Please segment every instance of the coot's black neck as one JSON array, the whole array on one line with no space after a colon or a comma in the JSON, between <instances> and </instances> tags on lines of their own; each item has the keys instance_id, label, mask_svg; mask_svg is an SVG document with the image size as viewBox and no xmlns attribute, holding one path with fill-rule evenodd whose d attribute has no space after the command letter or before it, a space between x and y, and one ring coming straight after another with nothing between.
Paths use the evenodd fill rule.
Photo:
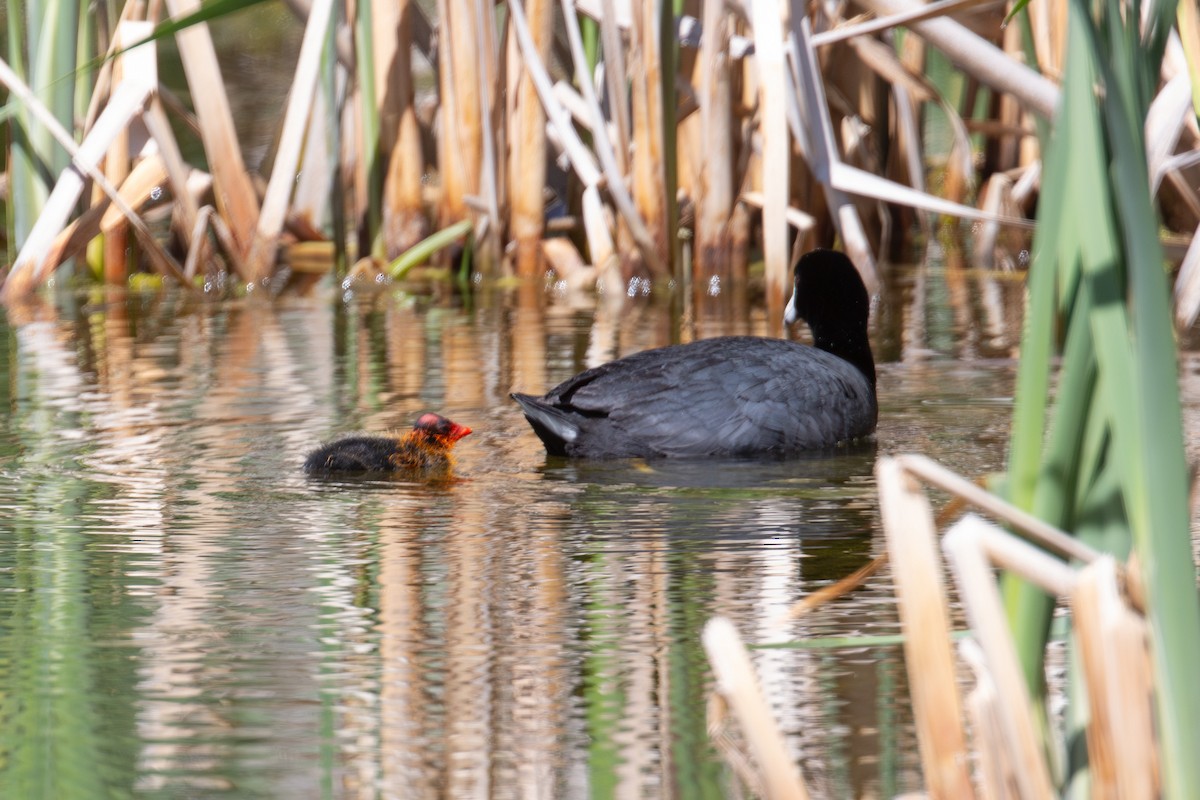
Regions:
<instances>
[{"instance_id":1,"label":"coot's black neck","mask_svg":"<svg viewBox=\"0 0 1200 800\"><path fill-rule=\"evenodd\" d=\"M875 366L865 325L843 324L826 324L814 328L810 325L814 339L814 345L819 349L824 350L848 362L860 370L867 378L872 388L876 386L876 377Z\"/></svg>"}]
</instances>

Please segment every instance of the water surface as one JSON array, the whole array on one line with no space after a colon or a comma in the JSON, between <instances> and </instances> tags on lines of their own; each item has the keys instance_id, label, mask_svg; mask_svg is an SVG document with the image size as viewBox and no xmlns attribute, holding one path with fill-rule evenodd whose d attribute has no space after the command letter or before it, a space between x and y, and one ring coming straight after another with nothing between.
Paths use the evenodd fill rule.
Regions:
<instances>
[{"instance_id":1,"label":"water surface","mask_svg":"<svg viewBox=\"0 0 1200 800\"><path fill-rule=\"evenodd\" d=\"M593 325L593 312L560 304L526 306L497 291L467 310L459 301L388 292L367 297L199 302L173 296L97 295L13 313L0 326L0 385L7 386L0 441L0 797L682 797L737 797L733 774L705 729L711 677L698 637L706 620L724 614L752 641L814 640L898 632L886 569L858 591L797 620L782 621L788 606L882 553L872 473L876 454L920 450L973 476L1002 467L1013 381L1013 329L988 328L986 312L958 309L922 280L904 280L874 314L882 413L876 445L829 457L780 461L574 463L547 458L506 393L546 389L587 365L694 333L658 304L638 308L619 324ZM889 797L921 786L901 656L896 646L828 646L755 651L756 666L797 759L823 797ZM402 430L425 410L436 410L476 430L459 445L458 480L428 485L391 479L315 479L299 470L307 449L344 432ZM763 323L753 316L711 323L703 332L757 332ZM1001 313L1010 313L1016 289L999 288Z\"/></svg>"}]
</instances>

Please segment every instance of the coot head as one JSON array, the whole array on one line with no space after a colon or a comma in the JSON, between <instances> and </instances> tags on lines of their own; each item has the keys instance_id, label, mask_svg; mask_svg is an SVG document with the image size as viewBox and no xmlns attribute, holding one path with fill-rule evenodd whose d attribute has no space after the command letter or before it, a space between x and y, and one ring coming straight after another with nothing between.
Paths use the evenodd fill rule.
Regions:
<instances>
[{"instance_id":1,"label":"coot head","mask_svg":"<svg viewBox=\"0 0 1200 800\"><path fill-rule=\"evenodd\" d=\"M795 268L794 292L785 310L785 320L788 325L803 319L812 331L814 346L832 353L857 366L875 385L875 372L868 334L870 299L859 272L843 252L825 249L816 249L802 255Z\"/></svg>"},{"instance_id":2,"label":"coot head","mask_svg":"<svg viewBox=\"0 0 1200 800\"><path fill-rule=\"evenodd\" d=\"M469 427L457 424L446 418L435 413L426 413L419 417L413 427L414 433L423 434L426 438L451 444L468 435L473 431Z\"/></svg>"}]
</instances>

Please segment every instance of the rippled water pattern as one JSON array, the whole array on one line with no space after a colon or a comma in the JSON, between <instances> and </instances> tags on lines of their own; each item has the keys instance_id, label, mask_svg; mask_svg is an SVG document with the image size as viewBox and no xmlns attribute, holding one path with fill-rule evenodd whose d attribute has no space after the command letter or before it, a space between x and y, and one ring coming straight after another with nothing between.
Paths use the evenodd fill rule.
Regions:
<instances>
[{"instance_id":1,"label":"rippled water pattern","mask_svg":"<svg viewBox=\"0 0 1200 800\"><path fill-rule=\"evenodd\" d=\"M322 299L204 306L169 298L97 301L76 311L41 309L0 324L6 397L0 434L0 797L474 798L731 797L736 779L705 730L711 676L698 637L709 617L726 614L750 641L817 640L829 646L754 651L764 687L810 781L827 797L886 797L921 786L899 648L837 645L827 639L897 632L886 569L861 590L794 621L780 621L789 605L882 552L872 475L876 447L831 458L772 462L579 464L548 460L506 393L513 389L541 391L592 362L670 340L672 324L649 313L617 330L591 326L591 312L514 307L501 299L472 312L383 295L367 305ZM881 365L879 453L919 449L972 475L1001 467L1013 379L1012 362L919 357ZM477 431L459 444L458 481L430 485L390 479L309 479L299 469L307 449L344 432L402 430L423 410L437 410ZM915 351L905 322L879 332L881 351Z\"/></svg>"}]
</instances>

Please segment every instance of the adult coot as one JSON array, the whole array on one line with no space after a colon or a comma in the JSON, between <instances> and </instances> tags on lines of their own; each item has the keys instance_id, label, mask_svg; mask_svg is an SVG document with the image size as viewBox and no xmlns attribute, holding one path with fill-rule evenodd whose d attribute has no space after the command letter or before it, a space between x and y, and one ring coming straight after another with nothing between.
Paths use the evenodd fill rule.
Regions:
<instances>
[{"instance_id":1,"label":"adult coot","mask_svg":"<svg viewBox=\"0 0 1200 800\"><path fill-rule=\"evenodd\" d=\"M542 397L512 394L551 455L589 458L646 457L773 456L828 448L873 433L877 422L876 375L867 332L869 297L857 270L843 253L820 249L805 254L796 265L794 291L784 316L788 324L803 318L812 330L815 346L768 338L740 336L722 337L644 351L586 371L561 384Z\"/></svg>"},{"instance_id":2,"label":"adult coot","mask_svg":"<svg viewBox=\"0 0 1200 800\"><path fill-rule=\"evenodd\" d=\"M472 432L470 428L455 423L435 413L426 413L419 417L411 430L399 437L367 436L351 436L324 445L309 454L303 467L311 473L348 472L391 472L414 478L443 477L448 475L453 465L452 448L457 441Z\"/></svg>"}]
</instances>

